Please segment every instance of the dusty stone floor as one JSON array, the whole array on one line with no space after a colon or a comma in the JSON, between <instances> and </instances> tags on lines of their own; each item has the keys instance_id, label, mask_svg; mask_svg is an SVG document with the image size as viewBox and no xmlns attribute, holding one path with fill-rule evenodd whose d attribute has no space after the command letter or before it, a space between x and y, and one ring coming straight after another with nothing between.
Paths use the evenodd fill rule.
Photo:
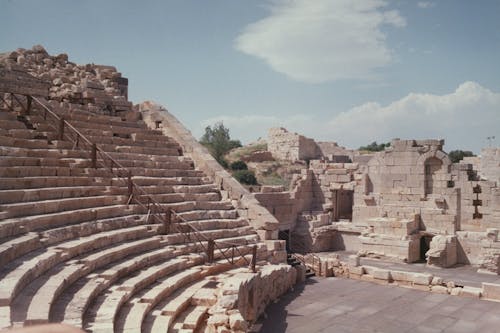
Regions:
<instances>
[{"instance_id":1,"label":"dusty stone floor","mask_svg":"<svg viewBox=\"0 0 500 333\"><path fill-rule=\"evenodd\" d=\"M253 332L270 333L286 332L295 333L336 332L382 332L386 333L397 332L476 332L487 333L500 332L500 303L432 293L392 286L384 286L362 281L339 278L312 278L281 298L278 302L270 305L266 310L267 318L253 328Z\"/></svg>"}]
</instances>

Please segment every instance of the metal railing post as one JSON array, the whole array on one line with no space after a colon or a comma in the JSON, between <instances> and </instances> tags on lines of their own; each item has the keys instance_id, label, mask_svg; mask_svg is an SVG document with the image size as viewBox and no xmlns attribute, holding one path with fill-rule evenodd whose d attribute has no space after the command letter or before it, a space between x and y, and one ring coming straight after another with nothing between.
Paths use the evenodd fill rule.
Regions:
<instances>
[{"instance_id":1,"label":"metal railing post","mask_svg":"<svg viewBox=\"0 0 500 333\"><path fill-rule=\"evenodd\" d=\"M95 169L97 168L97 147L95 143L93 143L91 147L91 167Z\"/></svg>"},{"instance_id":2,"label":"metal railing post","mask_svg":"<svg viewBox=\"0 0 500 333\"><path fill-rule=\"evenodd\" d=\"M254 245L252 248L252 255L251 268L253 273L256 273L256 269L257 255L257 245Z\"/></svg>"},{"instance_id":3,"label":"metal railing post","mask_svg":"<svg viewBox=\"0 0 500 333\"><path fill-rule=\"evenodd\" d=\"M214 259L214 255L215 243L213 239L209 239L208 241L207 248L207 253L208 261L209 263L213 263Z\"/></svg>"},{"instance_id":4,"label":"metal railing post","mask_svg":"<svg viewBox=\"0 0 500 333\"><path fill-rule=\"evenodd\" d=\"M64 122L65 122L63 117L62 116L59 120L58 129L58 140L63 140L64 132Z\"/></svg>"},{"instance_id":5,"label":"metal railing post","mask_svg":"<svg viewBox=\"0 0 500 333\"><path fill-rule=\"evenodd\" d=\"M169 208L168 207L166 214L165 212L164 227L164 232L165 234L169 234L170 233L170 229L172 218L172 210Z\"/></svg>"}]
</instances>

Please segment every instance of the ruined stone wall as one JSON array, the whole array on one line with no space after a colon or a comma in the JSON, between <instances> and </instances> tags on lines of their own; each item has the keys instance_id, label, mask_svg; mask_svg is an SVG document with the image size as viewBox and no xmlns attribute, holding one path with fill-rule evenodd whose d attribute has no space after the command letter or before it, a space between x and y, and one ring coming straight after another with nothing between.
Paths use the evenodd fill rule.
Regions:
<instances>
[{"instance_id":1,"label":"ruined stone wall","mask_svg":"<svg viewBox=\"0 0 500 333\"><path fill-rule=\"evenodd\" d=\"M309 210L313 198L312 191L312 174L305 169L301 175L294 175L293 183L291 191L284 191L283 186L263 186L260 193L255 193L255 197L279 222L280 226L280 230L294 230L297 222L297 218L299 213L305 210Z\"/></svg>"},{"instance_id":2,"label":"ruined stone wall","mask_svg":"<svg viewBox=\"0 0 500 333\"><path fill-rule=\"evenodd\" d=\"M451 185L452 178L450 171L451 161L441 149L444 142L436 140L394 140L388 149L375 155L368 163L368 171L363 184L358 190L355 202L353 221L362 225L366 220L376 217L402 218L411 219L417 214L419 215L424 229L428 229L438 233L444 232L453 233L456 229L456 218L458 201L458 193Z\"/></svg>"},{"instance_id":3,"label":"ruined stone wall","mask_svg":"<svg viewBox=\"0 0 500 333\"><path fill-rule=\"evenodd\" d=\"M481 150L480 168L479 172L481 176L487 180L498 183L496 184L500 186L500 148L495 148L489 147L491 148L485 148Z\"/></svg>"},{"instance_id":4,"label":"ruined stone wall","mask_svg":"<svg viewBox=\"0 0 500 333\"><path fill-rule=\"evenodd\" d=\"M132 110L132 104L128 100L128 80L112 66L90 64L82 65L69 61L67 53L52 56L39 44L30 49L18 49L12 52L1 55L0 59L4 66L10 66L15 65L17 69L22 68L30 75L49 85L49 99L68 102L84 105L90 112L111 114L115 112L128 111Z\"/></svg>"},{"instance_id":5,"label":"ruined stone wall","mask_svg":"<svg viewBox=\"0 0 500 333\"><path fill-rule=\"evenodd\" d=\"M295 133L288 132L285 128L270 128L268 135L268 149L276 159L291 161L315 159L319 157L321 153L314 140Z\"/></svg>"},{"instance_id":6,"label":"ruined stone wall","mask_svg":"<svg viewBox=\"0 0 500 333\"><path fill-rule=\"evenodd\" d=\"M330 161L340 163L345 163L352 162L355 154L354 150L347 149L344 147L339 146L336 142L316 142L317 145L322 156Z\"/></svg>"}]
</instances>

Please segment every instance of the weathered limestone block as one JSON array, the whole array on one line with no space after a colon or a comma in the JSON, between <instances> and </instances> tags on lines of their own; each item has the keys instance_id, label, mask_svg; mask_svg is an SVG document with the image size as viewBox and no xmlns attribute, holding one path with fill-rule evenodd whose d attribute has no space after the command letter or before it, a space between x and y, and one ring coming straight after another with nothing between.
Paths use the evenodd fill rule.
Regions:
<instances>
[{"instance_id":1,"label":"weathered limestone block","mask_svg":"<svg viewBox=\"0 0 500 333\"><path fill-rule=\"evenodd\" d=\"M496 300L500 301L500 286L499 284L487 283L483 282L482 285L482 296L486 299Z\"/></svg>"},{"instance_id":2,"label":"weathered limestone block","mask_svg":"<svg viewBox=\"0 0 500 333\"><path fill-rule=\"evenodd\" d=\"M434 265L440 267L451 267L457 263L457 240L456 236L450 236L438 235L433 237L430 245L430 249L426 252L427 262L430 265Z\"/></svg>"}]
</instances>

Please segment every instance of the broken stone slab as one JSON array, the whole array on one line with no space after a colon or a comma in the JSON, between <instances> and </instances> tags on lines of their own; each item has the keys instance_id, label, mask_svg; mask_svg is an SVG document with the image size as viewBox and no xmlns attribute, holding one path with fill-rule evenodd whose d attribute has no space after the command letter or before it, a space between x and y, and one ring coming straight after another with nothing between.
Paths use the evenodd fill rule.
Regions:
<instances>
[{"instance_id":1,"label":"broken stone slab","mask_svg":"<svg viewBox=\"0 0 500 333\"><path fill-rule=\"evenodd\" d=\"M432 274L420 273L410 273L409 275L413 284L420 285L426 285L424 286L430 285L432 280L433 276Z\"/></svg>"},{"instance_id":2,"label":"broken stone slab","mask_svg":"<svg viewBox=\"0 0 500 333\"><path fill-rule=\"evenodd\" d=\"M483 282L482 285L482 294L485 299L498 300L500 301L500 284L487 283Z\"/></svg>"}]
</instances>

